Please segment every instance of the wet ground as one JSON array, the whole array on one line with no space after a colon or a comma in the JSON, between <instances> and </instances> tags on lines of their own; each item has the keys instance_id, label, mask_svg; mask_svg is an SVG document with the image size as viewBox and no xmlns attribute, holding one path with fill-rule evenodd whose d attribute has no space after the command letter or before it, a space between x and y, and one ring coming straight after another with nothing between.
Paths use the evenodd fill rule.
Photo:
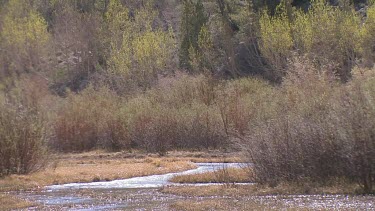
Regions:
<instances>
[{"instance_id":1,"label":"wet ground","mask_svg":"<svg viewBox=\"0 0 375 211\"><path fill-rule=\"evenodd\" d=\"M277 210L282 209L325 210L375 210L375 196L357 196L335 195L293 195L230 197L188 197L162 193L159 189L169 185L178 185L169 182L168 180L176 175L192 174L213 171L226 167L243 167L243 164L216 164L200 163L197 169L186 171L185 172L134 178L107 182L78 183L50 186L39 192L24 192L16 194L23 198L37 202L42 205L32 208L28 210L168 210L170 205L178 201L185 201L224 200L236 204L242 204L239 209L233 208L233 210L250 210L253 208L245 206L248 205L258 204L269 209ZM196 185L208 185L206 184L193 184ZM211 185L221 185L219 184L208 184Z\"/></svg>"},{"instance_id":2,"label":"wet ground","mask_svg":"<svg viewBox=\"0 0 375 211\"><path fill-rule=\"evenodd\" d=\"M28 193L24 196L30 200L38 202L44 206L35 207L34 210L169 210L169 205L178 201L182 201L186 200L190 201L217 200L223 200L243 203L242 208L238 209L233 208L233 210L246 210L246 202L250 206L255 204L262 205L263 208L274 210L286 209L303 210L375 210L375 196L356 196L334 195L290 195L268 196L232 197L197 197L195 198L161 193L159 189L151 188L145 189L116 189L110 190L102 189L76 190L73 192L65 190L61 190L52 192ZM249 206L247 210L252 210Z\"/></svg>"}]
</instances>

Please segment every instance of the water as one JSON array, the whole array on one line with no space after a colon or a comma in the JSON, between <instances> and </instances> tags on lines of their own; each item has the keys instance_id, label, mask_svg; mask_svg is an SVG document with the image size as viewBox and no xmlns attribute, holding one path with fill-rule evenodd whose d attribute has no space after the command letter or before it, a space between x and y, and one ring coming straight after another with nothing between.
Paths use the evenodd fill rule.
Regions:
<instances>
[{"instance_id":1,"label":"water","mask_svg":"<svg viewBox=\"0 0 375 211\"><path fill-rule=\"evenodd\" d=\"M172 177L180 175L188 175L201 173L210 172L225 168L239 168L244 167L248 164L238 163L197 163L197 168L195 169L177 173L172 173L160 175L154 175L150 176L138 177L128 179L109 181L101 182L79 183L74 183L59 185L48 186L45 188L49 191L59 190L66 189L117 189L140 188L158 188L169 185L178 185L169 181ZM193 184L196 185L208 185L206 184Z\"/></svg>"},{"instance_id":2,"label":"water","mask_svg":"<svg viewBox=\"0 0 375 211\"><path fill-rule=\"evenodd\" d=\"M212 197L198 197L180 196L163 193L159 189L164 186L181 185L169 182L173 176L195 174L199 173L210 172L224 168L231 168L246 167L247 164L235 163L196 163L198 168L178 173L172 173L160 175L156 175L104 182L76 183L48 186L42 192L24 192L17 195L32 201L38 202L42 205L34 208L34 210L72 210L76 211L93 210L169 210L169 205L177 201L188 200L198 201L215 199L219 199L236 201L237 204L255 203L266 206L266 209L277 210L283 209L304 210L375 210L375 196L358 196L336 195L281 195L233 197L218 196ZM198 186L215 184L187 184ZM237 210L248 210L254 207L248 207L244 209ZM28 209L33 211L33 208Z\"/></svg>"},{"instance_id":3,"label":"water","mask_svg":"<svg viewBox=\"0 0 375 211\"><path fill-rule=\"evenodd\" d=\"M180 184L169 182L172 177L179 175L188 175L215 171L226 168L243 168L249 164L237 163L196 163L197 167L196 169L189 170L182 172L131 178L111 181L83 183L72 183L68 184L47 186L42 192L24 192L20 196L31 201L35 201L43 205L46 210L52 209L67 210L110 210L133 209L152 207L152 209L159 206L161 211L165 209L166 204L176 200L181 199L181 197L162 193L157 189L165 186L176 185ZM221 185L218 183L215 184L205 183L203 184L187 184L196 186L211 185Z\"/></svg>"}]
</instances>

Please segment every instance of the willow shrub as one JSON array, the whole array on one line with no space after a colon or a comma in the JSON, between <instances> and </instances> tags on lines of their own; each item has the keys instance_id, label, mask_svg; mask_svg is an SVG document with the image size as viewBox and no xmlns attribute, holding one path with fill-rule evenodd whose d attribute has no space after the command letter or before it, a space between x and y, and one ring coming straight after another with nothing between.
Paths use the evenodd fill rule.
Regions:
<instances>
[{"instance_id":1,"label":"willow shrub","mask_svg":"<svg viewBox=\"0 0 375 211\"><path fill-rule=\"evenodd\" d=\"M220 112L215 102L216 90L217 86L212 78L201 76L182 76L177 79L168 78L162 81L159 85L148 91L128 98L120 97L106 88L96 89L89 87L78 94L70 93L59 108L55 119L54 128L56 137L51 143L54 148L66 152L75 152L91 150L97 148L117 150L131 149L133 148L163 154L168 150L175 149L202 149L226 147L227 135L224 130Z\"/></svg>"},{"instance_id":2,"label":"willow shrub","mask_svg":"<svg viewBox=\"0 0 375 211\"><path fill-rule=\"evenodd\" d=\"M112 150L117 150L130 147L130 142L128 136L128 131L126 121L118 114L121 101L114 93L104 87L96 91L93 87L90 87L78 94L70 93L58 110L55 120L54 129L56 137L51 144L54 148L62 151L75 152L85 151L97 148L104 148Z\"/></svg>"},{"instance_id":3,"label":"willow shrub","mask_svg":"<svg viewBox=\"0 0 375 211\"><path fill-rule=\"evenodd\" d=\"M26 174L38 170L44 166L48 157L47 148L47 138L46 125L47 121L40 108L32 101L36 96L32 95L32 92L26 92L20 87L16 87L6 93L1 93L0 96L0 177L5 175L14 174Z\"/></svg>"},{"instance_id":4,"label":"willow shrub","mask_svg":"<svg viewBox=\"0 0 375 211\"><path fill-rule=\"evenodd\" d=\"M330 74L322 73L317 75L317 71L313 66L305 65L296 65L286 77L281 88L277 91L278 97L273 100L276 105L272 107L270 118L253 120L242 143L247 150L249 158L254 164L254 169L259 183L276 184L283 181L313 181L323 184L337 178L344 178L350 181L362 184L365 192L371 192L375 176L374 172L375 164L374 160L375 146L374 138L375 110L373 89L374 77L370 76L355 78L347 84L337 84Z\"/></svg>"},{"instance_id":5,"label":"willow shrub","mask_svg":"<svg viewBox=\"0 0 375 211\"><path fill-rule=\"evenodd\" d=\"M222 122L218 108L215 104L215 85L212 79L202 76L193 77L193 76L182 75L175 78L165 78L161 80L158 86L148 92L128 101L124 108L130 126L132 141L135 147L152 151L156 151L162 154L171 149L203 149L224 147L227 137L224 131Z\"/></svg>"}]
</instances>

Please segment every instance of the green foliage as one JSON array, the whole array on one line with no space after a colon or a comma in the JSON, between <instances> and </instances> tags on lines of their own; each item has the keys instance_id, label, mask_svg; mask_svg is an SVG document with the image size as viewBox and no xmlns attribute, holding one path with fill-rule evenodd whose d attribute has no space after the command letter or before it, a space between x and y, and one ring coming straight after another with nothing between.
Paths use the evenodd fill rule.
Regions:
<instances>
[{"instance_id":1,"label":"green foliage","mask_svg":"<svg viewBox=\"0 0 375 211\"><path fill-rule=\"evenodd\" d=\"M137 10L134 15L134 20L130 20L128 9L115 0L110 2L106 17L109 33L110 31L110 55L108 61L110 74L123 78L125 83L129 84L133 83L140 87L149 88L156 80L158 75L169 69L173 59L173 52L175 40L172 30L165 31L160 28L153 29L152 25L156 17L156 13L153 9L151 3L142 8Z\"/></svg>"},{"instance_id":2,"label":"green foliage","mask_svg":"<svg viewBox=\"0 0 375 211\"><path fill-rule=\"evenodd\" d=\"M209 45L209 43L203 43L208 41L209 32L205 28L206 23L208 22L208 18L205 11L202 1L200 0L196 1L188 0L183 2L183 10L181 20L181 30L180 34L181 38L179 57L180 67L188 69L192 69L192 61L196 60L199 64L200 57L200 53L202 49L198 46L200 41L201 45ZM200 32L204 33L206 40L199 41L200 34L203 36Z\"/></svg>"},{"instance_id":3,"label":"green foliage","mask_svg":"<svg viewBox=\"0 0 375 211\"><path fill-rule=\"evenodd\" d=\"M260 34L261 38L260 43L260 49L263 55L273 67L275 71L275 78L280 78L284 74L283 72L286 66L287 60L290 56L293 48L293 40L291 32L291 27L285 6L282 2L278 8L278 12L276 16L272 16L268 14L265 10L259 21L260 23Z\"/></svg>"},{"instance_id":4,"label":"green foliage","mask_svg":"<svg viewBox=\"0 0 375 211\"><path fill-rule=\"evenodd\" d=\"M33 71L41 69L42 57L46 55L46 51L50 36L47 30L47 25L45 21L37 11L31 7L31 5L20 0L10 0L7 4L5 8L2 9L0 39L0 45L3 50L1 52L2 62L2 71L6 71L6 75L12 75L19 74L26 71Z\"/></svg>"},{"instance_id":5,"label":"green foliage","mask_svg":"<svg viewBox=\"0 0 375 211\"><path fill-rule=\"evenodd\" d=\"M307 14L301 14L301 11L296 17L296 23L294 27L297 44L300 48L301 53L306 54L310 54L322 64L327 63L335 63L342 69L346 67L351 70L352 66L348 61L354 59L354 52L356 47L356 43L359 39L358 35L359 27L359 19L352 10L344 11L329 5L324 0L317 0L312 2L312 7ZM350 74L347 72L338 72L337 74L346 79Z\"/></svg>"},{"instance_id":6,"label":"green foliage","mask_svg":"<svg viewBox=\"0 0 375 211\"><path fill-rule=\"evenodd\" d=\"M315 62L323 68L327 68L327 66L332 66L331 72L340 76L342 80L346 81L350 76L350 71L353 66L355 58L355 54L358 40L360 40L359 33L360 20L357 14L351 8L344 10L334 6L329 5L325 0L313 0L310 8L307 13L301 10L295 10L291 15L291 11L285 6L285 2L282 2L277 9L275 16L271 16L266 13L263 14L260 20L261 36L261 43L260 43L262 54L276 70L285 70L287 62L286 60L291 58L296 53L303 56L308 55L309 59Z\"/></svg>"},{"instance_id":7,"label":"green foliage","mask_svg":"<svg viewBox=\"0 0 375 211\"><path fill-rule=\"evenodd\" d=\"M364 59L365 59L368 66L372 66L374 64L375 58L375 4L372 4L367 10L367 16L365 22L361 28L361 38L360 48L360 52Z\"/></svg>"}]
</instances>

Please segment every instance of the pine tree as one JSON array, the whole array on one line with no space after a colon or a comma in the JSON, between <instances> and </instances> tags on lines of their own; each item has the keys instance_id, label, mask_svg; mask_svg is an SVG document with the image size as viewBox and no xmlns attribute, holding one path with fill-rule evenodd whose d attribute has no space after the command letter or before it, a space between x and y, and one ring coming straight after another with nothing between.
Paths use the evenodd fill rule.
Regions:
<instances>
[{"instance_id":1,"label":"pine tree","mask_svg":"<svg viewBox=\"0 0 375 211\"><path fill-rule=\"evenodd\" d=\"M191 68L191 63L192 51L199 51L199 35L202 29L208 21L208 17L205 13L205 9L201 0L195 2L191 0L185 0L183 6L183 11L181 23L181 41L179 57L180 61L180 67L190 70Z\"/></svg>"}]
</instances>

